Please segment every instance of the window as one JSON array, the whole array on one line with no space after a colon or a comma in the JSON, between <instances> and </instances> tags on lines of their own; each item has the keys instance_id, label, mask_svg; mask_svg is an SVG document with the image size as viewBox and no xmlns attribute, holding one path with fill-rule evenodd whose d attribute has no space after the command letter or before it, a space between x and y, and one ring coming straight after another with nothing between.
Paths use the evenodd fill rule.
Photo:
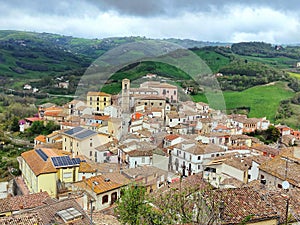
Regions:
<instances>
[{"instance_id":1,"label":"window","mask_svg":"<svg viewBox=\"0 0 300 225\"><path fill-rule=\"evenodd\" d=\"M201 156L198 156L198 160L201 160Z\"/></svg>"},{"instance_id":2,"label":"window","mask_svg":"<svg viewBox=\"0 0 300 225\"><path fill-rule=\"evenodd\" d=\"M249 173L248 175L248 179L251 179L251 175Z\"/></svg>"},{"instance_id":3,"label":"window","mask_svg":"<svg viewBox=\"0 0 300 225\"><path fill-rule=\"evenodd\" d=\"M280 184L277 185L278 188L282 188L282 185Z\"/></svg>"},{"instance_id":4,"label":"window","mask_svg":"<svg viewBox=\"0 0 300 225\"><path fill-rule=\"evenodd\" d=\"M142 163L145 163L145 157L142 157Z\"/></svg>"},{"instance_id":5,"label":"window","mask_svg":"<svg viewBox=\"0 0 300 225\"><path fill-rule=\"evenodd\" d=\"M172 119L170 119L170 122L172 122Z\"/></svg>"},{"instance_id":6,"label":"window","mask_svg":"<svg viewBox=\"0 0 300 225\"><path fill-rule=\"evenodd\" d=\"M97 101L99 101L99 97L97 97Z\"/></svg>"},{"instance_id":7,"label":"window","mask_svg":"<svg viewBox=\"0 0 300 225\"><path fill-rule=\"evenodd\" d=\"M174 95L176 95L176 90L174 90Z\"/></svg>"},{"instance_id":8,"label":"window","mask_svg":"<svg viewBox=\"0 0 300 225\"><path fill-rule=\"evenodd\" d=\"M162 106L162 103L159 103L160 106Z\"/></svg>"},{"instance_id":9,"label":"window","mask_svg":"<svg viewBox=\"0 0 300 225\"><path fill-rule=\"evenodd\" d=\"M108 195L104 195L102 198L102 204L108 203Z\"/></svg>"},{"instance_id":10,"label":"window","mask_svg":"<svg viewBox=\"0 0 300 225\"><path fill-rule=\"evenodd\" d=\"M151 105L153 106L154 104L152 101Z\"/></svg>"},{"instance_id":11,"label":"window","mask_svg":"<svg viewBox=\"0 0 300 225\"><path fill-rule=\"evenodd\" d=\"M92 156L92 151L90 151L90 156Z\"/></svg>"},{"instance_id":12,"label":"window","mask_svg":"<svg viewBox=\"0 0 300 225\"><path fill-rule=\"evenodd\" d=\"M143 104L147 105L147 102L146 102Z\"/></svg>"},{"instance_id":13,"label":"window","mask_svg":"<svg viewBox=\"0 0 300 225\"><path fill-rule=\"evenodd\" d=\"M104 97L104 101L106 101L106 97Z\"/></svg>"},{"instance_id":14,"label":"window","mask_svg":"<svg viewBox=\"0 0 300 225\"><path fill-rule=\"evenodd\" d=\"M93 144L91 143L93 142L90 142L90 146L91 148Z\"/></svg>"},{"instance_id":15,"label":"window","mask_svg":"<svg viewBox=\"0 0 300 225\"><path fill-rule=\"evenodd\" d=\"M202 169L201 168L201 165L198 165L198 170Z\"/></svg>"},{"instance_id":16,"label":"window","mask_svg":"<svg viewBox=\"0 0 300 225\"><path fill-rule=\"evenodd\" d=\"M184 151L184 155L183 156L185 160L186 157L186 153Z\"/></svg>"},{"instance_id":17,"label":"window","mask_svg":"<svg viewBox=\"0 0 300 225\"><path fill-rule=\"evenodd\" d=\"M90 101L92 101L92 97L90 97Z\"/></svg>"},{"instance_id":18,"label":"window","mask_svg":"<svg viewBox=\"0 0 300 225\"><path fill-rule=\"evenodd\" d=\"M215 157L215 155L213 154L211 154L211 157Z\"/></svg>"}]
</instances>

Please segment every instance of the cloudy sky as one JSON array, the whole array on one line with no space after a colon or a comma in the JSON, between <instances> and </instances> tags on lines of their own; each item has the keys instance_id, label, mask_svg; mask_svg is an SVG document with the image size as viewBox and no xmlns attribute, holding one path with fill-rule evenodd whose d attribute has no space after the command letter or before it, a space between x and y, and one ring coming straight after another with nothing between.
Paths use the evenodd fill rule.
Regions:
<instances>
[{"instance_id":1,"label":"cloudy sky","mask_svg":"<svg viewBox=\"0 0 300 225\"><path fill-rule=\"evenodd\" d=\"M58 33L60 34L91 38L98 38L122 36L145 36L151 38L184 38L207 41L239 42L244 41L264 41L274 43L300 43L300 3L295 0L254 0L248 1L240 0L117 0L10 0L0 0L0 29Z\"/></svg>"}]
</instances>

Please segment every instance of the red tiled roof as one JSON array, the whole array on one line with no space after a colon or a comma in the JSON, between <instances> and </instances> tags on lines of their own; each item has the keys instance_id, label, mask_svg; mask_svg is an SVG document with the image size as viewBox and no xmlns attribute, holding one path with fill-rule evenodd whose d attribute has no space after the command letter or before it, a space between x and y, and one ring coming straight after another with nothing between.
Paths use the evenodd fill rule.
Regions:
<instances>
[{"instance_id":1,"label":"red tiled roof","mask_svg":"<svg viewBox=\"0 0 300 225\"><path fill-rule=\"evenodd\" d=\"M36 137L35 140L43 143L46 143L46 136L42 135L40 135Z\"/></svg>"},{"instance_id":2,"label":"red tiled roof","mask_svg":"<svg viewBox=\"0 0 300 225\"><path fill-rule=\"evenodd\" d=\"M46 199L50 198L47 192L41 192L37 193L28 195L18 196L8 198L0 199L0 211L1 213L8 212L18 211L21 209L28 209L43 205L45 203L43 203Z\"/></svg>"},{"instance_id":3,"label":"red tiled roof","mask_svg":"<svg viewBox=\"0 0 300 225\"><path fill-rule=\"evenodd\" d=\"M48 224L65 224L82 225L86 225L90 223L89 217L87 215L84 211L76 201L75 199L71 198L69 198L58 201L52 201L47 202L47 204L37 207L28 211L29 212L24 212L24 215L26 215L33 212L36 213L42 222L43 223L38 223L39 225ZM66 222L60 217L56 213L62 210L71 209L69 208L73 208L79 212L80 212L81 216L82 217Z\"/></svg>"},{"instance_id":4,"label":"red tiled roof","mask_svg":"<svg viewBox=\"0 0 300 225\"><path fill-rule=\"evenodd\" d=\"M172 134L165 136L165 140L170 141L174 140L180 137L180 135Z\"/></svg>"},{"instance_id":5,"label":"red tiled roof","mask_svg":"<svg viewBox=\"0 0 300 225\"><path fill-rule=\"evenodd\" d=\"M111 95L104 92L89 92L88 91L87 96L102 96L111 97Z\"/></svg>"},{"instance_id":6,"label":"red tiled roof","mask_svg":"<svg viewBox=\"0 0 300 225\"><path fill-rule=\"evenodd\" d=\"M63 152L58 150L44 148L42 149L48 157L49 158L45 161L41 158L35 150L33 150L27 151L21 154L22 157L36 176L47 173L53 173L57 172L56 168L53 165L50 158L52 156L57 156L64 155Z\"/></svg>"},{"instance_id":7,"label":"red tiled roof","mask_svg":"<svg viewBox=\"0 0 300 225\"><path fill-rule=\"evenodd\" d=\"M104 175L100 175L89 178L75 184L77 186L85 190L87 186L91 189L97 194L105 193L105 192L119 188L120 188L129 183L131 181L119 173L108 173Z\"/></svg>"},{"instance_id":8,"label":"red tiled roof","mask_svg":"<svg viewBox=\"0 0 300 225\"><path fill-rule=\"evenodd\" d=\"M17 225L15 224L22 225L42 225L44 224L41 219L40 219L36 213L29 214L28 212L28 214L24 214L11 216L0 218L0 224L5 225Z\"/></svg>"},{"instance_id":9,"label":"red tiled roof","mask_svg":"<svg viewBox=\"0 0 300 225\"><path fill-rule=\"evenodd\" d=\"M230 225L239 224L246 218L251 215L249 222L265 221L278 218L277 210L265 199L261 197L259 191L256 191L252 188L247 187L245 188L237 188L221 189L215 190L211 192L207 192L204 194L207 204L213 208L215 206L219 206L221 202L224 202L224 208L221 214L222 224Z\"/></svg>"},{"instance_id":10,"label":"red tiled roof","mask_svg":"<svg viewBox=\"0 0 300 225\"><path fill-rule=\"evenodd\" d=\"M38 117L32 117L24 119L31 122L39 121L43 120L42 119Z\"/></svg>"}]
</instances>

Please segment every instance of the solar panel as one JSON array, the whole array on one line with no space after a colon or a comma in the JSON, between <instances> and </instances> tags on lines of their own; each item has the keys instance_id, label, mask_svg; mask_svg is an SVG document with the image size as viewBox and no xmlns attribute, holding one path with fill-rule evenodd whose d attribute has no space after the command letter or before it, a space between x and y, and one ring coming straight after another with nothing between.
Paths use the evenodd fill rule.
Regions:
<instances>
[{"instance_id":1,"label":"solar panel","mask_svg":"<svg viewBox=\"0 0 300 225\"><path fill-rule=\"evenodd\" d=\"M73 128L63 133L70 135L72 135L81 131L85 128L82 127L77 127Z\"/></svg>"},{"instance_id":2,"label":"solar panel","mask_svg":"<svg viewBox=\"0 0 300 225\"><path fill-rule=\"evenodd\" d=\"M79 158L72 158L72 159L68 156L61 156L57 157L51 157L52 162L55 167L65 167L70 166L79 165L81 161Z\"/></svg>"},{"instance_id":3,"label":"solar panel","mask_svg":"<svg viewBox=\"0 0 300 225\"><path fill-rule=\"evenodd\" d=\"M91 130L87 130L82 132L81 132L73 137L76 137L74 138L83 139L89 137L89 136L97 134L97 132Z\"/></svg>"},{"instance_id":4,"label":"solar panel","mask_svg":"<svg viewBox=\"0 0 300 225\"><path fill-rule=\"evenodd\" d=\"M48 157L45 153L45 152L40 149L37 149L35 150L41 158L45 161L47 161Z\"/></svg>"},{"instance_id":5,"label":"solar panel","mask_svg":"<svg viewBox=\"0 0 300 225\"><path fill-rule=\"evenodd\" d=\"M74 164L80 164L81 160L78 158L72 158L73 165Z\"/></svg>"},{"instance_id":6,"label":"solar panel","mask_svg":"<svg viewBox=\"0 0 300 225\"><path fill-rule=\"evenodd\" d=\"M53 157L51 158L54 166L57 167L59 166L59 163L57 158Z\"/></svg>"}]
</instances>

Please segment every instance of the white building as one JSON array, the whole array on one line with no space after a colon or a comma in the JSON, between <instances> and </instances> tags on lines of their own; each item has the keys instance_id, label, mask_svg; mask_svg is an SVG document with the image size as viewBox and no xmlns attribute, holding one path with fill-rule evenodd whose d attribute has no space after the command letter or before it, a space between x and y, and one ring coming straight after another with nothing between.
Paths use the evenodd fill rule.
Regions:
<instances>
[{"instance_id":1,"label":"white building","mask_svg":"<svg viewBox=\"0 0 300 225\"><path fill-rule=\"evenodd\" d=\"M202 144L195 141L185 141L175 146L172 152L171 159L172 157L172 169L179 172L185 176L195 174L203 171L203 164L211 159L215 157L218 157L225 154L225 150L218 146L213 144Z\"/></svg>"}]
</instances>

